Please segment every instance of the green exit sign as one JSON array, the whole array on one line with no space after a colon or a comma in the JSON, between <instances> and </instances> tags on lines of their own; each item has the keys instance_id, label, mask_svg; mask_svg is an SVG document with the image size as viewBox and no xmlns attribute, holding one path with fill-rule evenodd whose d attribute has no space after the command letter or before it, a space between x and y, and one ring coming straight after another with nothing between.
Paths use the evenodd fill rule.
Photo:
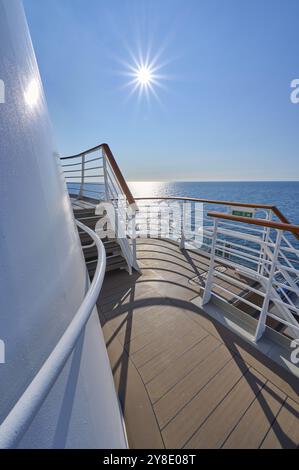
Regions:
<instances>
[{"instance_id":1,"label":"green exit sign","mask_svg":"<svg viewBox=\"0 0 299 470\"><path fill-rule=\"evenodd\" d=\"M234 216L242 217L253 218L255 213L255 210L236 208L232 208L231 213Z\"/></svg>"}]
</instances>

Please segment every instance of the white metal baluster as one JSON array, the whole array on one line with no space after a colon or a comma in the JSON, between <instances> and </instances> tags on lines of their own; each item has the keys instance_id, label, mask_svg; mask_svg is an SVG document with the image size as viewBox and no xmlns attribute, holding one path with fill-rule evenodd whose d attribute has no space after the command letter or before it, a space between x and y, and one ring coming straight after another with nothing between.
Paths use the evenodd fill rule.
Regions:
<instances>
[{"instance_id":1,"label":"white metal baluster","mask_svg":"<svg viewBox=\"0 0 299 470\"><path fill-rule=\"evenodd\" d=\"M203 305L207 304L210 300L212 292L212 288L214 275L215 263L215 257L217 238L218 221L216 218L214 221L214 226L212 238L211 254L210 259L209 269L208 273L205 287L203 295L202 304Z\"/></svg>"},{"instance_id":2,"label":"white metal baluster","mask_svg":"<svg viewBox=\"0 0 299 470\"><path fill-rule=\"evenodd\" d=\"M84 189L85 175L85 154L83 154L82 158L81 175L81 183L79 192L78 199L82 198Z\"/></svg>"},{"instance_id":3,"label":"white metal baluster","mask_svg":"<svg viewBox=\"0 0 299 470\"><path fill-rule=\"evenodd\" d=\"M137 210L135 206L133 207L132 208L132 245L133 263L133 267L137 270L139 271L139 269L137 261L137 250L136 231L136 212Z\"/></svg>"},{"instance_id":4,"label":"white metal baluster","mask_svg":"<svg viewBox=\"0 0 299 470\"><path fill-rule=\"evenodd\" d=\"M107 166L106 155L104 150L102 147L102 151L103 169L104 180L105 194L105 198L107 202L109 199L109 186L108 179Z\"/></svg>"},{"instance_id":5,"label":"white metal baluster","mask_svg":"<svg viewBox=\"0 0 299 470\"><path fill-rule=\"evenodd\" d=\"M150 204L147 204L146 207L146 238L151 238L151 230L150 221L151 217Z\"/></svg>"},{"instance_id":6,"label":"white metal baluster","mask_svg":"<svg viewBox=\"0 0 299 470\"><path fill-rule=\"evenodd\" d=\"M276 271L276 265L278 258L279 253L282 234L282 230L277 230L277 234L275 247L272 259L271 270L270 268L269 276L267 280L267 285L263 304L259 319L258 324L255 335L255 342L257 342L262 336L265 330L266 326L266 322L269 306L272 288L273 279Z\"/></svg>"},{"instance_id":7,"label":"white metal baluster","mask_svg":"<svg viewBox=\"0 0 299 470\"><path fill-rule=\"evenodd\" d=\"M181 216L181 234L180 245L180 249L184 249L185 247L185 226L186 222L185 217L185 200L182 204L182 208L180 216Z\"/></svg>"},{"instance_id":8,"label":"white metal baluster","mask_svg":"<svg viewBox=\"0 0 299 470\"><path fill-rule=\"evenodd\" d=\"M259 259L258 272L262 275L264 275L265 265L265 263L268 258L268 256L266 252L266 248L269 241L271 229L270 227L265 227L263 233L262 239L265 243L265 245L261 245L260 260ZM268 211L267 215L266 220L271 221L273 217L272 216L272 211Z\"/></svg>"},{"instance_id":9,"label":"white metal baluster","mask_svg":"<svg viewBox=\"0 0 299 470\"><path fill-rule=\"evenodd\" d=\"M157 222L158 223L157 238L161 238L162 234L162 214L161 207L163 208L162 204L158 204Z\"/></svg>"}]
</instances>

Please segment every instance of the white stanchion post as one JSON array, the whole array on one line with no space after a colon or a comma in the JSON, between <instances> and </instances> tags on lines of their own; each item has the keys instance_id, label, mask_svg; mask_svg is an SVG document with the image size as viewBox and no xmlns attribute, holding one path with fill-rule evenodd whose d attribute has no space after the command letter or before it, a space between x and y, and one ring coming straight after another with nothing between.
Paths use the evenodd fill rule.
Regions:
<instances>
[{"instance_id":1,"label":"white stanchion post","mask_svg":"<svg viewBox=\"0 0 299 470\"><path fill-rule=\"evenodd\" d=\"M213 278L214 278L215 260L216 247L217 237L218 221L216 218L214 221L214 228L212 237L212 241L211 252L209 269L208 273L204 292L202 301L202 305L203 305L207 304L210 300L212 292Z\"/></svg>"},{"instance_id":2,"label":"white stanchion post","mask_svg":"<svg viewBox=\"0 0 299 470\"><path fill-rule=\"evenodd\" d=\"M282 234L282 230L277 230L277 234L275 247L272 259L272 262L267 284L264 300L257 327L255 335L255 342L257 342L262 336L266 328L266 323L267 315L269 307L271 293L273 280L275 274L278 257L279 253Z\"/></svg>"}]
</instances>

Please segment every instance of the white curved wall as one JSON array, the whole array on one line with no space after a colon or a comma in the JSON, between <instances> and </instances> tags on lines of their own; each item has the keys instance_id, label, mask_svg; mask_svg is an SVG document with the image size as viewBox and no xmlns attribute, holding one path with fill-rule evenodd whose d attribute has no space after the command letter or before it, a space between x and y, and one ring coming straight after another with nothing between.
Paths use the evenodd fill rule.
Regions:
<instances>
[{"instance_id":1,"label":"white curved wall","mask_svg":"<svg viewBox=\"0 0 299 470\"><path fill-rule=\"evenodd\" d=\"M87 287L86 270L81 248L61 170L51 135L51 129L40 78L22 6L19 0L0 0L0 80L4 80L6 102L0 106L0 339L5 340L6 354L6 364L0 364L0 421L3 420L49 354L73 317L84 296ZM88 325L81 342L67 364L62 375L21 443L24 447L123 447L125 443L112 377L96 311Z\"/></svg>"}]
</instances>

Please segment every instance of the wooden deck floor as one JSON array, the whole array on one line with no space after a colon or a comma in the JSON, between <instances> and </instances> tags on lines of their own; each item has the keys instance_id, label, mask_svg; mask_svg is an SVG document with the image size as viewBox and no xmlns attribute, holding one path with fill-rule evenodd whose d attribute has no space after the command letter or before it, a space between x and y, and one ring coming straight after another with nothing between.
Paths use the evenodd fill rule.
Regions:
<instances>
[{"instance_id":1,"label":"wooden deck floor","mask_svg":"<svg viewBox=\"0 0 299 470\"><path fill-rule=\"evenodd\" d=\"M170 242L159 240L138 240L138 260L143 273L130 276L125 271L110 274L106 276L98 304L98 308L116 387L124 412L130 448L281 448L296 448L299 444L299 387L296 379L233 333L209 318L190 301L200 293L200 286L190 283L191 278L206 271L207 261L198 254L182 251Z\"/></svg>"}]
</instances>

